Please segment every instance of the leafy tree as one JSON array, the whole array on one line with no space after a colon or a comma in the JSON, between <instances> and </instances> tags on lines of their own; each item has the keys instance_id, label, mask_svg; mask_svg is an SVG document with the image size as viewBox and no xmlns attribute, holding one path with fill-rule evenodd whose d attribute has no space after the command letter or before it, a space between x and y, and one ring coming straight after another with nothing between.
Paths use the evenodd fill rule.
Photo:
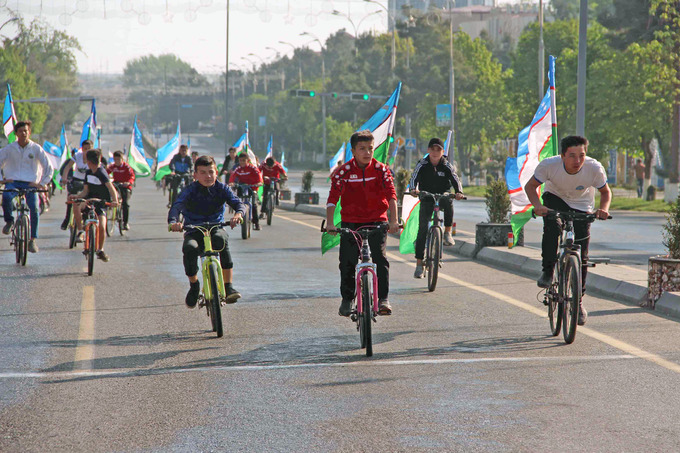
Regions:
<instances>
[{"instance_id":1,"label":"leafy tree","mask_svg":"<svg viewBox=\"0 0 680 453\"><path fill-rule=\"evenodd\" d=\"M150 55L127 61L123 74L123 81L125 86L130 89L147 91L153 93L165 93L185 90L188 88L205 87L209 85L205 77L201 75L189 64L172 54L165 54L160 56Z\"/></svg>"},{"instance_id":2,"label":"leafy tree","mask_svg":"<svg viewBox=\"0 0 680 453\"><path fill-rule=\"evenodd\" d=\"M0 48L0 80L4 83L0 87L0 92L3 103L6 95L6 84L9 83L11 87L13 97L15 100L33 97L40 97L46 94L39 89L34 74L28 71L22 58L14 47L7 47L5 42L5 47ZM47 115L48 107L43 104L15 103L15 109L18 120L29 119L33 122L32 130L35 134L42 132Z\"/></svg>"}]
</instances>

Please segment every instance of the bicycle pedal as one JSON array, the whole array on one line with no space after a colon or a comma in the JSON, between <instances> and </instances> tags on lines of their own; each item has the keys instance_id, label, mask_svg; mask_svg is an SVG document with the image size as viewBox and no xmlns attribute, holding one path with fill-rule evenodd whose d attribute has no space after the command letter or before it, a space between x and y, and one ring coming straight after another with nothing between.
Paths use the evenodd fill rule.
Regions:
<instances>
[{"instance_id":1,"label":"bicycle pedal","mask_svg":"<svg viewBox=\"0 0 680 453\"><path fill-rule=\"evenodd\" d=\"M351 321L356 322L357 320L357 315L356 313L352 313L351 315L350 313L350 317Z\"/></svg>"}]
</instances>

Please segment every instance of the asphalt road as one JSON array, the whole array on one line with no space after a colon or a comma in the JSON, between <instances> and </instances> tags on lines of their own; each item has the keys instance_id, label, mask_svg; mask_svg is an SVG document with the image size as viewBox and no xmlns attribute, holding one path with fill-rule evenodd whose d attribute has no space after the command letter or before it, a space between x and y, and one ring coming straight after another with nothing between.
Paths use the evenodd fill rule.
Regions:
<instances>
[{"instance_id":1,"label":"asphalt road","mask_svg":"<svg viewBox=\"0 0 680 453\"><path fill-rule=\"evenodd\" d=\"M84 259L78 250L67 250L67 234L57 228L63 215L63 194L56 197L53 208L41 219L39 254L29 256L26 268L15 265L7 238L0 238L0 444L1 452L52 451L490 451L676 451L680 449L680 410L676 390L680 385L679 323L640 308L590 296L584 301L591 315L571 346L550 335L543 305L535 299L538 291L532 280L475 262L447 256L436 292L428 294L423 280L413 280L412 258L399 255L394 238L390 242L392 317L380 317L374 327L374 357L365 358L353 323L336 315L339 303L337 251L319 255L319 218L293 212L278 212L273 224L246 241L231 233L230 245L235 262L235 285L244 296L237 304L224 308L225 336L214 338L204 311L186 309L183 300L188 286L181 264L181 235L167 232L165 200L148 179L141 179L132 197L131 232L106 241L111 263L96 262L93 277L86 277Z\"/></svg>"}]
</instances>

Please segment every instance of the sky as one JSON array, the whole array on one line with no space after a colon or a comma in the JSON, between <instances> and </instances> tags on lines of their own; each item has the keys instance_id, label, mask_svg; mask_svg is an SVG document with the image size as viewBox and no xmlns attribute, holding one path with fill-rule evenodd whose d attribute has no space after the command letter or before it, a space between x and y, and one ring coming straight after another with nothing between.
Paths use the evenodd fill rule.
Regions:
<instances>
[{"instance_id":1,"label":"sky","mask_svg":"<svg viewBox=\"0 0 680 453\"><path fill-rule=\"evenodd\" d=\"M173 53L202 73L223 73L226 62L226 0L0 0L0 26L17 12L27 21L39 16L56 29L64 31L78 39L83 49L76 53L79 73L122 73L127 61L150 54ZM303 32L311 33L324 43L328 36L343 28L353 35L355 31L347 16L357 25L360 34L368 31L385 32L387 28L387 13L380 5L362 0L230 0L229 39L230 69L248 69L276 59L277 55L292 55L293 48L279 41L289 42L297 47L308 46L316 50L320 46L308 36L299 36ZM10 23L0 30L0 35L9 36L16 32L16 27ZM375 0L386 8L388 0ZM333 10L339 11L342 15L331 15Z\"/></svg>"}]
</instances>

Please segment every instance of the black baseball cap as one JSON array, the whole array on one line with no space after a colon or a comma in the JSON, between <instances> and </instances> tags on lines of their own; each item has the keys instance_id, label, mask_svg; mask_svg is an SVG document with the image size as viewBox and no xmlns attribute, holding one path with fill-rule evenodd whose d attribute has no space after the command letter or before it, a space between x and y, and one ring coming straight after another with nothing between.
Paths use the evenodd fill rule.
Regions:
<instances>
[{"instance_id":1,"label":"black baseball cap","mask_svg":"<svg viewBox=\"0 0 680 453\"><path fill-rule=\"evenodd\" d=\"M445 148L444 143L440 138L435 137L430 140L428 144L428 148L432 148L434 146L439 146L443 149Z\"/></svg>"}]
</instances>

